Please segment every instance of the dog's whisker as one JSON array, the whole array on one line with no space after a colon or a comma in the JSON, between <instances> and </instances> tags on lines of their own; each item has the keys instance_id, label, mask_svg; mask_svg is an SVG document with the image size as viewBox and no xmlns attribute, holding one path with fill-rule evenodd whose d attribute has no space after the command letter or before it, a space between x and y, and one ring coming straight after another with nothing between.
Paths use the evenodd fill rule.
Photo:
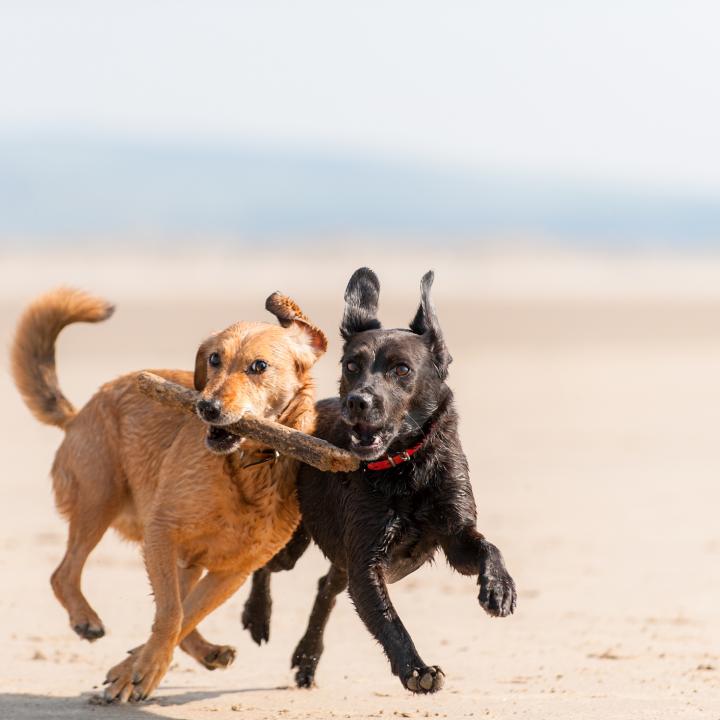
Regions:
<instances>
[{"instance_id":1,"label":"dog's whisker","mask_svg":"<svg viewBox=\"0 0 720 720\"><path fill-rule=\"evenodd\" d=\"M412 415L408 414L407 418L413 422L424 438L425 437L427 436L425 432L422 427L412 416Z\"/></svg>"}]
</instances>

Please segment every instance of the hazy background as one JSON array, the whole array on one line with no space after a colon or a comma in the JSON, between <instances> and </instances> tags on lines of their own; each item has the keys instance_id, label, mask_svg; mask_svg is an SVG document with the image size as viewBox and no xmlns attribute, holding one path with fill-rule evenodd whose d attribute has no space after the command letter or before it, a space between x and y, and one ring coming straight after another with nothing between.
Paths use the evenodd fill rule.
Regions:
<instances>
[{"instance_id":1,"label":"hazy background","mask_svg":"<svg viewBox=\"0 0 720 720\"><path fill-rule=\"evenodd\" d=\"M620 3L587 2L298 2L69 1L61 3L32 0L0 4L0 241L3 247L74 242L112 247L121 241L159 244L210 240L238 246L253 241L300 244L356 236L436 243L510 242L577 245L698 247L715 245L720 238L720 100L717 2L632 1Z\"/></svg>"}]
</instances>

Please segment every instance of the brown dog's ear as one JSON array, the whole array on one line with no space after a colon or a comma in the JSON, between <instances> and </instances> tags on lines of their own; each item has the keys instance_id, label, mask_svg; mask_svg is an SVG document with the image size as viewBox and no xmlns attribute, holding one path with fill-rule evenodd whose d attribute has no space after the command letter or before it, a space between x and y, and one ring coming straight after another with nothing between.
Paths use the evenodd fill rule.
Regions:
<instances>
[{"instance_id":1,"label":"brown dog's ear","mask_svg":"<svg viewBox=\"0 0 720 720\"><path fill-rule=\"evenodd\" d=\"M275 315L282 327L288 328L294 325L301 329L306 337L316 359L322 355L327 349L327 339L324 333L308 319L296 303L290 298L276 291L267 298L265 306L268 311Z\"/></svg>"},{"instance_id":2,"label":"brown dog's ear","mask_svg":"<svg viewBox=\"0 0 720 720\"><path fill-rule=\"evenodd\" d=\"M421 301L416 314L409 327L412 332L423 336L427 339L430 349L433 354L435 364L439 377L443 380L447 378L449 364L452 362L452 358L446 346L434 306L430 298L430 291L434 278L434 271L429 271L423 277L421 283Z\"/></svg>"},{"instance_id":3,"label":"brown dog's ear","mask_svg":"<svg viewBox=\"0 0 720 720\"><path fill-rule=\"evenodd\" d=\"M200 346L196 354L194 376L194 387L199 392L203 390L207 382L207 365L208 361L207 346L205 342L200 345Z\"/></svg>"}]
</instances>

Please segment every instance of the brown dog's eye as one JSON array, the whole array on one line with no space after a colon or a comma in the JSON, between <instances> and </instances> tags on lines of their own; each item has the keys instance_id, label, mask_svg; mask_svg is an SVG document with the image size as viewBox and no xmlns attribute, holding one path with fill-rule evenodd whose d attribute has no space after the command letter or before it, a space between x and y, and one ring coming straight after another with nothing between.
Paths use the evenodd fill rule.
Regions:
<instances>
[{"instance_id":1,"label":"brown dog's eye","mask_svg":"<svg viewBox=\"0 0 720 720\"><path fill-rule=\"evenodd\" d=\"M253 374L260 374L264 372L268 367L268 363L261 359L256 359L249 367L248 371Z\"/></svg>"},{"instance_id":2,"label":"brown dog's eye","mask_svg":"<svg viewBox=\"0 0 720 720\"><path fill-rule=\"evenodd\" d=\"M410 369L407 365L403 364L398 364L400 365L395 366L394 370L396 375L400 377L406 376L410 373Z\"/></svg>"},{"instance_id":3,"label":"brown dog's eye","mask_svg":"<svg viewBox=\"0 0 720 720\"><path fill-rule=\"evenodd\" d=\"M345 365L347 372L354 374L358 372L359 368L358 364L353 361L348 361Z\"/></svg>"},{"instance_id":4,"label":"brown dog's eye","mask_svg":"<svg viewBox=\"0 0 720 720\"><path fill-rule=\"evenodd\" d=\"M209 365L213 367L219 367L221 363L220 355L216 352L214 352L209 355L208 360Z\"/></svg>"}]
</instances>

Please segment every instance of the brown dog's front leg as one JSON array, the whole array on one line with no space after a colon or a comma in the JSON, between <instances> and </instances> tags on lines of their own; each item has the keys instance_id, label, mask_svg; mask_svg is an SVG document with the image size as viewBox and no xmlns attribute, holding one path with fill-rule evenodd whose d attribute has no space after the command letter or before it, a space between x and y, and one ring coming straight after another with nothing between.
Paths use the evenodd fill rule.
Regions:
<instances>
[{"instance_id":1,"label":"brown dog's front leg","mask_svg":"<svg viewBox=\"0 0 720 720\"><path fill-rule=\"evenodd\" d=\"M105 692L105 700L137 701L146 699L154 691L166 672L172 658L174 647L185 639L205 617L236 592L248 575L247 571L232 573L208 573L192 589L181 606L176 573L175 572L178 607L179 620L176 625L163 615L161 621L161 603L155 590L158 609L151 637L145 645L132 651L131 655L109 672L106 682L110 683Z\"/></svg>"},{"instance_id":2,"label":"brown dog's front leg","mask_svg":"<svg viewBox=\"0 0 720 720\"><path fill-rule=\"evenodd\" d=\"M514 581L506 569L502 555L497 547L488 541L474 527L468 526L456 533L441 539L441 544L448 560L452 567L464 575L477 575L480 587L479 602L489 615L504 617L513 613L516 606L516 591Z\"/></svg>"},{"instance_id":3,"label":"brown dog's front leg","mask_svg":"<svg viewBox=\"0 0 720 720\"><path fill-rule=\"evenodd\" d=\"M228 599L239 589L248 576L249 571L244 571L222 573L216 572L208 572L195 586L186 598L183 604L183 618L178 640L180 642L187 637L204 618Z\"/></svg>"},{"instance_id":4,"label":"brown dog's front leg","mask_svg":"<svg viewBox=\"0 0 720 720\"><path fill-rule=\"evenodd\" d=\"M168 532L166 523L154 521L146 530L144 544L145 563L155 598L156 608L155 618L149 640L142 647L137 649L124 661L110 670L106 679L108 686L105 691L105 700L110 701L138 701L146 698L154 691L169 667L182 625L183 615L179 585L176 548Z\"/></svg>"},{"instance_id":5,"label":"brown dog's front leg","mask_svg":"<svg viewBox=\"0 0 720 720\"><path fill-rule=\"evenodd\" d=\"M235 648L229 645L218 645L210 642L204 638L196 628L186 636L180 644L180 648L208 670L224 669L230 666L235 658ZM201 567L196 566L180 570L180 588L183 601L197 583L203 571Z\"/></svg>"}]
</instances>

